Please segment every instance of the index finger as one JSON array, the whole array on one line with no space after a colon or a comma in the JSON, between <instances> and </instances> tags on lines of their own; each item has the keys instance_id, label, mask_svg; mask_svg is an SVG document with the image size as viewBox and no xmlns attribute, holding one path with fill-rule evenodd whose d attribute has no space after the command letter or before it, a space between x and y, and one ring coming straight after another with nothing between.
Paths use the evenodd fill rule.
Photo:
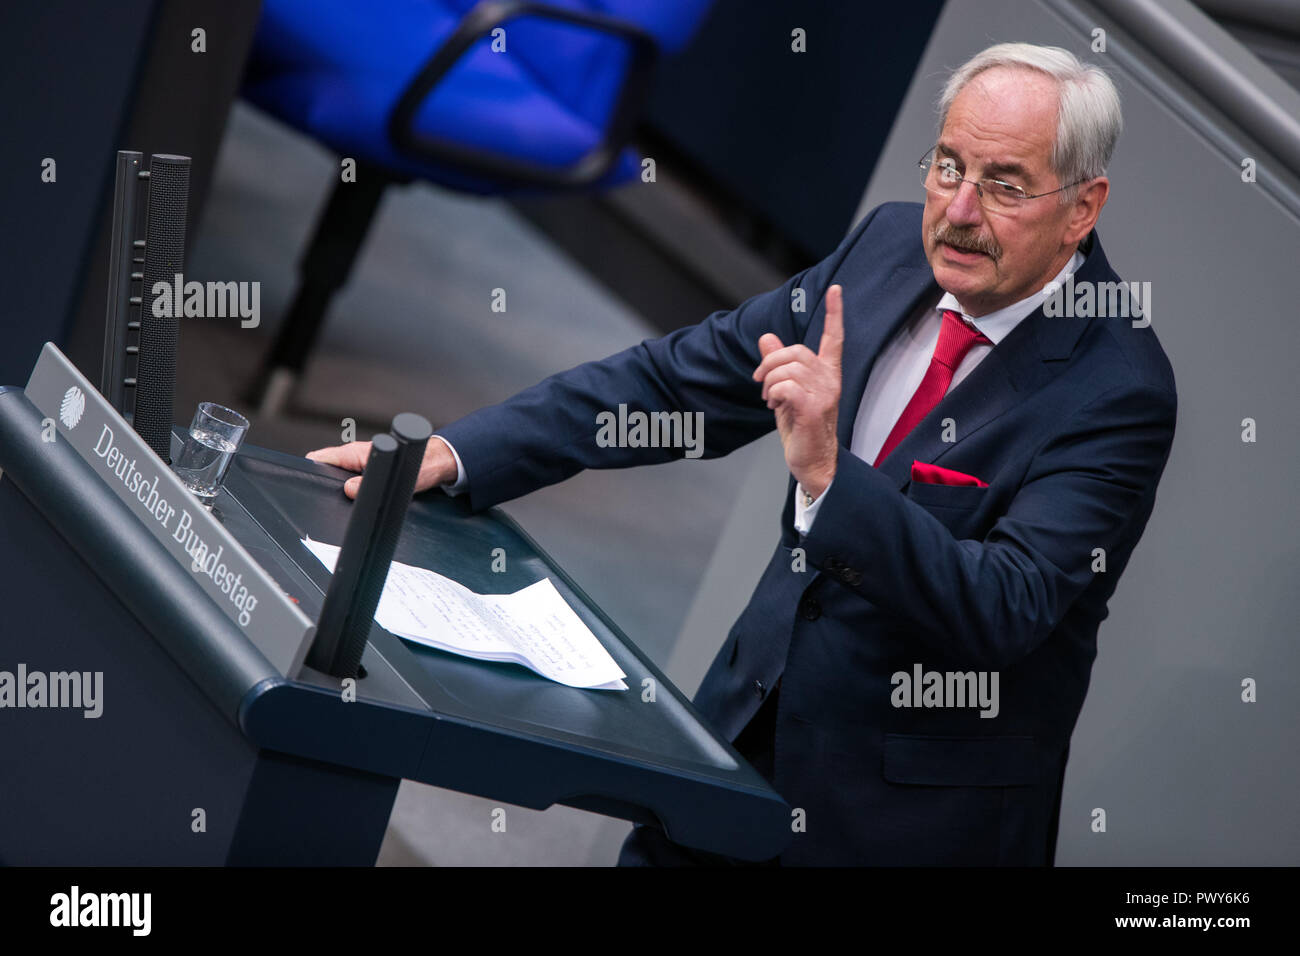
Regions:
<instances>
[{"instance_id":1,"label":"index finger","mask_svg":"<svg viewBox=\"0 0 1300 956\"><path fill-rule=\"evenodd\" d=\"M838 367L841 363L844 336L842 306L842 287L836 283L828 288L826 299L826 315L818 352L819 357L832 363Z\"/></svg>"},{"instance_id":2,"label":"index finger","mask_svg":"<svg viewBox=\"0 0 1300 956\"><path fill-rule=\"evenodd\" d=\"M371 450L371 441L355 441L341 446L335 446L314 450L307 453L305 457L316 462L327 464L358 472L363 471Z\"/></svg>"}]
</instances>

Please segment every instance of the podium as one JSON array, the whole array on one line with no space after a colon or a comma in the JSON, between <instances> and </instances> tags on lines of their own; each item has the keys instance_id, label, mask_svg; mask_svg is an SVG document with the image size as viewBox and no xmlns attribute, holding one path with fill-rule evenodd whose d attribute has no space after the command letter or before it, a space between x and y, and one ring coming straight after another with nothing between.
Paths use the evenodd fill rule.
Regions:
<instances>
[{"instance_id":1,"label":"podium","mask_svg":"<svg viewBox=\"0 0 1300 956\"><path fill-rule=\"evenodd\" d=\"M563 804L633 821L656 822L683 845L751 860L777 856L791 837L791 810L769 784L708 726L691 704L517 524L496 508L474 515L463 500L434 491L416 496L407 513L394 560L432 569L482 593L511 593L546 576L627 674L628 691L580 690L552 682L516 665L471 660L407 642L373 625L354 685L303 664L330 577L301 539L341 543L352 505L340 489L350 472L247 445L235 457L204 534L228 570L215 574L208 561L178 559L180 517L166 518L168 503L204 529L202 509L156 455L127 447L139 437L53 345L47 343L27 388L0 387L0 672L11 673L8 699L0 682L0 737L9 768L0 795L0 864L28 865L373 865L401 779L409 779L534 809ZM242 586L266 591L255 604L220 589L243 567ZM101 454L103 430L113 431L120 455ZM492 571L495 549L504 549L506 571ZM81 677L81 700L70 700L74 673Z\"/></svg>"}]
</instances>

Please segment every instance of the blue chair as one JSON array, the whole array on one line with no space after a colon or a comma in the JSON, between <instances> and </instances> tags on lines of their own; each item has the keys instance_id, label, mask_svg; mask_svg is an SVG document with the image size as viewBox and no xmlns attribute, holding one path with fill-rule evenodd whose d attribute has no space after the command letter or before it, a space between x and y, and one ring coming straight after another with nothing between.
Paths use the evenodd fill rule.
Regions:
<instances>
[{"instance_id":1,"label":"blue chair","mask_svg":"<svg viewBox=\"0 0 1300 956\"><path fill-rule=\"evenodd\" d=\"M684 47L705 13L711 0L481 0L266 0L241 92L248 101L358 163L356 180L336 185L301 264L298 294L253 385L253 399L268 413L283 407L308 358L332 296L346 281L386 186L418 179L477 194L513 195L606 188L636 176L640 158L627 144L644 101L655 56Z\"/></svg>"}]
</instances>

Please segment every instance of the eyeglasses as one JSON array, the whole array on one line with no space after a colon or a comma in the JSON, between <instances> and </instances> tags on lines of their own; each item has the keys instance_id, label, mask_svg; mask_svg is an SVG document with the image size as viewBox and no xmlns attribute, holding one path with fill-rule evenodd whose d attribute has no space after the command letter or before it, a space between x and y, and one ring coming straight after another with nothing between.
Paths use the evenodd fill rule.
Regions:
<instances>
[{"instance_id":1,"label":"eyeglasses","mask_svg":"<svg viewBox=\"0 0 1300 956\"><path fill-rule=\"evenodd\" d=\"M1015 213L1025 201L1055 194L1088 180L1081 180L1048 192L1030 195L1018 185L991 178L973 180L963 179L955 161L947 156L936 161L936 147L928 151L918 163L921 184L927 191L940 196L950 197L956 193L962 183L969 182L974 183L980 203L984 209L999 213Z\"/></svg>"}]
</instances>

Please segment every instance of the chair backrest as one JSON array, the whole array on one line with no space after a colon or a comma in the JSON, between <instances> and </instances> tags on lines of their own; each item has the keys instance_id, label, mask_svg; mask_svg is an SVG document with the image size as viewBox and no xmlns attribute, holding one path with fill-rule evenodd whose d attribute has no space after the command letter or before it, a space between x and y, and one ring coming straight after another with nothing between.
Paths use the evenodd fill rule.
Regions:
<instances>
[{"instance_id":1,"label":"chair backrest","mask_svg":"<svg viewBox=\"0 0 1300 956\"><path fill-rule=\"evenodd\" d=\"M662 52L671 53L680 50L690 39L712 5L713 0L542 0L545 6L601 14L633 24L655 37ZM477 5L482 0L431 0L437 5L463 14Z\"/></svg>"},{"instance_id":2,"label":"chair backrest","mask_svg":"<svg viewBox=\"0 0 1300 956\"><path fill-rule=\"evenodd\" d=\"M540 84L569 108L595 125L602 125L622 82L627 63L627 43L605 32L537 17L521 17L504 24L507 52L525 64ZM681 49L694 34L713 0L545 0L544 6L608 16L636 27L653 36L661 53L669 54ZM432 0L438 6L463 14L477 5L481 0Z\"/></svg>"}]
</instances>

